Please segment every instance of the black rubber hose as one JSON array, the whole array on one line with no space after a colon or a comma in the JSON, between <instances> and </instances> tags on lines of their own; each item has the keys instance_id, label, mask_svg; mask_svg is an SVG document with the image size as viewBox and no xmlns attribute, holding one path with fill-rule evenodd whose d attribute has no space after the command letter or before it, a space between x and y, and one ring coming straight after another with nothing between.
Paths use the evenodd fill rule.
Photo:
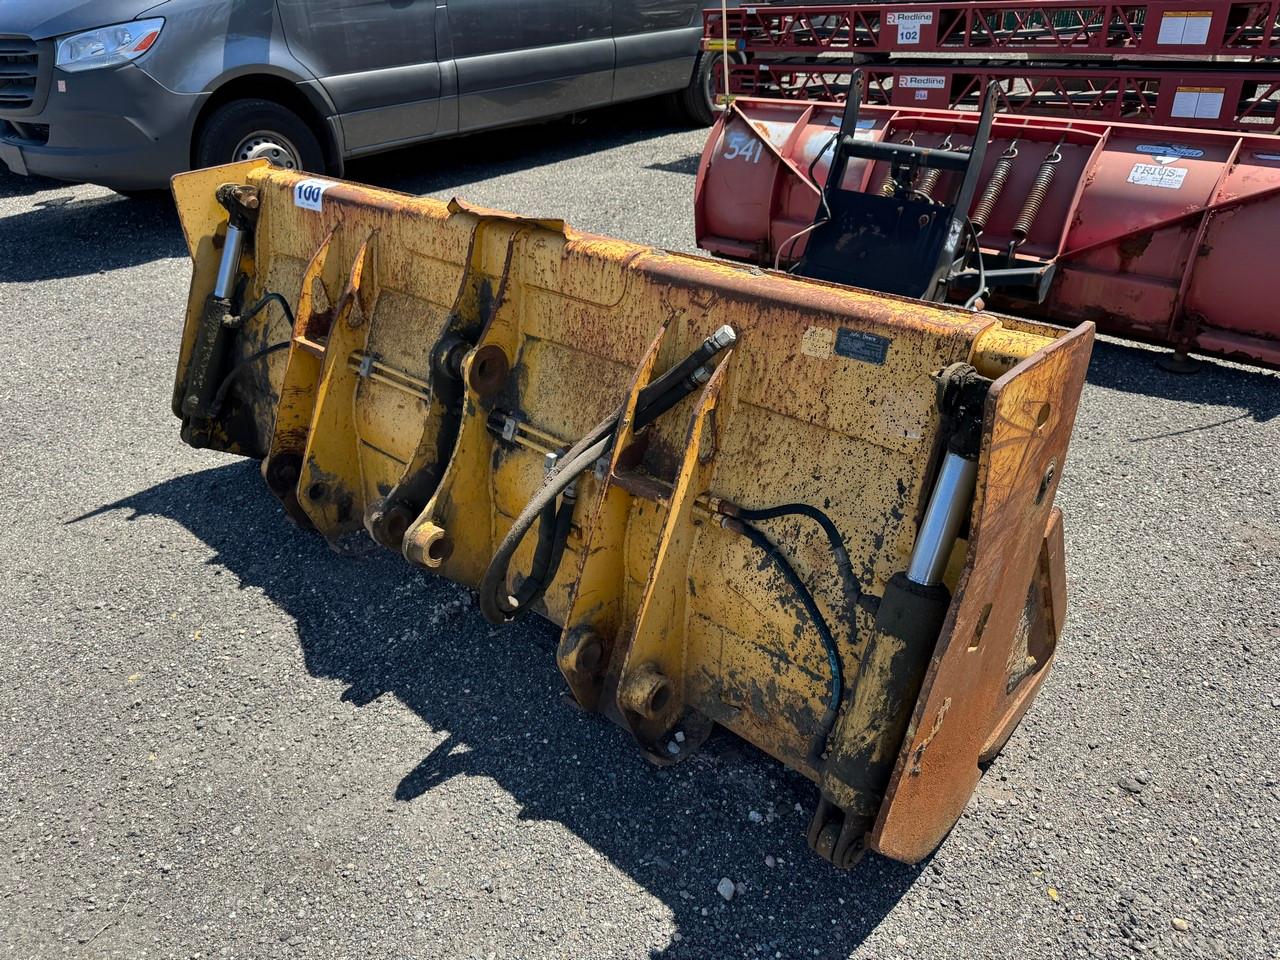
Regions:
<instances>
[{"instance_id":1,"label":"black rubber hose","mask_svg":"<svg viewBox=\"0 0 1280 960\"><path fill-rule=\"evenodd\" d=\"M536 518L580 475L592 466L607 451L624 409L620 407L562 455L501 541L478 587L480 611L490 623L503 624L521 612L520 596L506 595L505 582L511 559ZM636 430L641 429L697 388L710 374L700 375L708 361L736 342L736 333L730 325L723 325L682 361L666 371L638 393L635 416ZM563 553L563 546L552 554L554 562L549 568L538 596L554 576ZM571 517L565 516L565 539Z\"/></svg>"},{"instance_id":2,"label":"black rubber hose","mask_svg":"<svg viewBox=\"0 0 1280 960\"><path fill-rule=\"evenodd\" d=\"M726 324L719 328L680 363L666 371L639 392L637 400L637 413L679 383L686 380L722 350L736 343L736 333L732 327Z\"/></svg>"},{"instance_id":3,"label":"black rubber hose","mask_svg":"<svg viewBox=\"0 0 1280 960\"><path fill-rule=\"evenodd\" d=\"M224 377L215 394L209 410L211 417L216 417L220 411L229 389L235 378L254 363L275 352L289 347L292 341L281 341L261 349L250 354L235 365Z\"/></svg>"},{"instance_id":4,"label":"black rubber hose","mask_svg":"<svg viewBox=\"0 0 1280 960\"><path fill-rule=\"evenodd\" d=\"M637 405L635 417L635 430L642 430L709 380L710 370L705 367L700 367L693 373L658 396L644 406Z\"/></svg>"},{"instance_id":5,"label":"black rubber hose","mask_svg":"<svg viewBox=\"0 0 1280 960\"><path fill-rule=\"evenodd\" d=\"M571 527L576 497L567 488L558 508L550 500L541 513L537 545L530 573L513 596L515 609L527 608L544 594L561 562Z\"/></svg>"},{"instance_id":6,"label":"black rubber hose","mask_svg":"<svg viewBox=\"0 0 1280 960\"><path fill-rule=\"evenodd\" d=\"M693 379L699 368L721 351L736 343L736 333L730 325L723 325L682 362L666 371L641 390L637 396L635 430L639 430L698 386ZM614 432L623 413L623 407L619 407L565 453L548 474L547 482L583 451ZM666 395L687 381L689 387L671 402Z\"/></svg>"},{"instance_id":7,"label":"black rubber hose","mask_svg":"<svg viewBox=\"0 0 1280 960\"><path fill-rule=\"evenodd\" d=\"M539 516L549 505L553 505L559 495L608 450L611 435L607 434L581 451L568 463L569 455L562 459L563 466L549 475L546 482L534 495L498 546L478 588L480 609L486 620L494 624L502 624L513 618L521 610L504 594L506 577L511 559L532 524L533 518Z\"/></svg>"},{"instance_id":8,"label":"black rubber hose","mask_svg":"<svg viewBox=\"0 0 1280 960\"><path fill-rule=\"evenodd\" d=\"M808 758L811 767L820 766L827 742L837 719L843 695L843 674L839 652L835 639L821 611L809 590L791 564L764 532L740 518L725 517L722 525L748 538L781 573L793 590L817 631L827 656L830 675L830 689L827 708L811 741Z\"/></svg>"},{"instance_id":9,"label":"black rubber hose","mask_svg":"<svg viewBox=\"0 0 1280 960\"><path fill-rule=\"evenodd\" d=\"M253 363L277 351L288 347L291 342L286 340L268 346L249 355L239 362L225 375L216 392L210 407L210 417L217 416L234 379ZM295 318L291 306L284 296L275 292L268 292L238 317L240 325L254 317L273 302L277 303L283 310L292 332L295 325Z\"/></svg>"},{"instance_id":10,"label":"black rubber hose","mask_svg":"<svg viewBox=\"0 0 1280 960\"><path fill-rule=\"evenodd\" d=\"M549 565L554 544L554 536L556 524L557 508L554 501L549 501L539 513L539 522L538 539L529 575L524 581L513 597L518 607L534 601L538 582L545 577Z\"/></svg>"},{"instance_id":11,"label":"black rubber hose","mask_svg":"<svg viewBox=\"0 0 1280 960\"><path fill-rule=\"evenodd\" d=\"M535 551L535 566L539 555L552 556L555 561L538 575L533 569L515 596L504 596L504 586L511 559L532 524L532 516L556 509L556 499L606 452L620 416L622 411L601 424L565 454L515 522L493 556L479 587L481 613L492 623L500 624L508 621L523 610L522 591L527 588L539 597L554 577L563 553L563 542L558 551L548 554L547 525L540 524L539 543ZM691 377L668 390L643 409L637 404L636 422L638 430L687 395L692 388L685 388ZM556 516L564 515L566 537L574 503L560 506Z\"/></svg>"},{"instance_id":12,"label":"black rubber hose","mask_svg":"<svg viewBox=\"0 0 1280 960\"><path fill-rule=\"evenodd\" d=\"M752 522L765 521L787 516L800 516L813 520L822 528L828 540L844 590L844 594L850 607L851 626L856 630L856 621L852 620L854 608L861 593L861 588L855 576L847 549L838 528L828 515L819 508L803 503L790 503L767 508L751 509L736 506L726 510L726 514Z\"/></svg>"},{"instance_id":13,"label":"black rubber hose","mask_svg":"<svg viewBox=\"0 0 1280 960\"><path fill-rule=\"evenodd\" d=\"M504 587L511 558L531 526L533 515L554 511L558 521L561 517L566 541L575 502L569 501L556 508L556 499L606 452L622 411L602 423L563 455L499 545L479 586L480 611L490 623L503 624L521 612L532 600L541 595L554 577L563 555L564 541L557 548L551 537L561 524L540 523L533 568L514 596L504 596ZM643 410L637 405L636 429L640 429L686 395L677 384ZM539 565L539 557L549 557L546 567Z\"/></svg>"},{"instance_id":14,"label":"black rubber hose","mask_svg":"<svg viewBox=\"0 0 1280 960\"><path fill-rule=\"evenodd\" d=\"M292 330L296 323L293 311L287 299L281 294L274 292L268 292L240 316L240 323L245 322L253 318L272 302L276 302L281 307Z\"/></svg>"}]
</instances>

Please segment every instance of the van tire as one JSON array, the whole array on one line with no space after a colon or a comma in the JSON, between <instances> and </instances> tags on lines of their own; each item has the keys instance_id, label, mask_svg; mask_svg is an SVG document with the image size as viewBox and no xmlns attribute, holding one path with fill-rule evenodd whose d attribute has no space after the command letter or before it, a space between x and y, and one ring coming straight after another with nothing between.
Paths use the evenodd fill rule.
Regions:
<instances>
[{"instance_id":1,"label":"van tire","mask_svg":"<svg viewBox=\"0 0 1280 960\"><path fill-rule=\"evenodd\" d=\"M326 173L325 153L319 139L309 125L293 111L273 101L258 99L232 100L218 107L211 113L198 132L194 152L194 166L201 168L229 163L237 160L264 157L280 165L317 173Z\"/></svg>"},{"instance_id":2,"label":"van tire","mask_svg":"<svg viewBox=\"0 0 1280 960\"><path fill-rule=\"evenodd\" d=\"M686 88L673 94L674 105L682 119L696 126L710 126L716 119L718 112L714 103L716 71L722 71L724 53L713 53L704 51L698 54L690 83Z\"/></svg>"}]
</instances>

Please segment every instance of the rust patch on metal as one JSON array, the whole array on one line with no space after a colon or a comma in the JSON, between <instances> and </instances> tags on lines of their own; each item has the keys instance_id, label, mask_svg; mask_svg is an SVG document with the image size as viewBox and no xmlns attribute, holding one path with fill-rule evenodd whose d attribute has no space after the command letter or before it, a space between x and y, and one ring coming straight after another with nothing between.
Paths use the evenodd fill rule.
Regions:
<instances>
[{"instance_id":1,"label":"rust patch on metal","mask_svg":"<svg viewBox=\"0 0 1280 960\"><path fill-rule=\"evenodd\" d=\"M952 607L932 660L871 837L872 847L895 859L916 863L934 849L959 817L982 773L978 764L995 732L1007 736L1048 672L1042 666L1034 681L1007 691L1007 667L1034 577L1051 596L1061 592L1061 553L1056 553L1056 570L1041 562L1058 521L1047 494L1037 499L1048 465L1064 461L1093 340L1091 326L1067 334L994 384L988 402L978 489L984 492L976 506L969 552ZM1044 404L1052 400L1052 412L1047 422L1036 422ZM970 647L980 622L983 627L981 644ZM944 723L933 725L948 700ZM1057 470L1048 490L1055 489L1062 470ZM1044 649L1052 649L1052 640L1040 639Z\"/></svg>"},{"instance_id":2,"label":"rust patch on metal","mask_svg":"<svg viewBox=\"0 0 1280 960\"><path fill-rule=\"evenodd\" d=\"M510 364L504 351L498 345L490 344L477 349L471 359L468 368L468 382L472 389L483 398L488 398L498 391L506 382L510 371Z\"/></svg>"}]
</instances>

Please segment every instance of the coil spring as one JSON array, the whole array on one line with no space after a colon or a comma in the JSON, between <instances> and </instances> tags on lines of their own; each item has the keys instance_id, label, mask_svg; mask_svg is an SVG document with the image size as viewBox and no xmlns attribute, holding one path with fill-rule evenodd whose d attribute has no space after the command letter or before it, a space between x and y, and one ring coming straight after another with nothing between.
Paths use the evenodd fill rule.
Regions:
<instances>
[{"instance_id":1,"label":"coil spring","mask_svg":"<svg viewBox=\"0 0 1280 960\"><path fill-rule=\"evenodd\" d=\"M1014 238L1014 245L1020 245L1028 236L1033 226L1041 206L1056 175L1056 166L1062 159L1060 149L1063 141L1059 142L1041 164L1031 187L1011 231Z\"/></svg>"},{"instance_id":2,"label":"coil spring","mask_svg":"<svg viewBox=\"0 0 1280 960\"><path fill-rule=\"evenodd\" d=\"M885 197L892 197L895 193L897 185L893 175L892 165L890 166L885 175L878 189L878 195ZM913 135L909 135L903 140L899 142L903 145L915 146Z\"/></svg>"},{"instance_id":3,"label":"coil spring","mask_svg":"<svg viewBox=\"0 0 1280 960\"><path fill-rule=\"evenodd\" d=\"M937 168L928 168L920 178L916 187L914 188L913 193L917 198L925 200L931 200L933 192L941 176L942 171Z\"/></svg>"},{"instance_id":4,"label":"coil spring","mask_svg":"<svg viewBox=\"0 0 1280 960\"><path fill-rule=\"evenodd\" d=\"M994 165L989 179L970 217L975 232L980 233L984 230L999 199L1013 167L1013 161L1018 155L1017 140L1014 140Z\"/></svg>"},{"instance_id":5,"label":"coil spring","mask_svg":"<svg viewBox=\"0 0 1280 960\"><path fill-rule=\"evenodd\" d=\"M917 199L932 200L934 191L942 175L942 170L938 168L927 168L920 177L912 192ZM952 150L952 139L949 134L939 146L939 150Z\"/></svg>"}]
</instances>

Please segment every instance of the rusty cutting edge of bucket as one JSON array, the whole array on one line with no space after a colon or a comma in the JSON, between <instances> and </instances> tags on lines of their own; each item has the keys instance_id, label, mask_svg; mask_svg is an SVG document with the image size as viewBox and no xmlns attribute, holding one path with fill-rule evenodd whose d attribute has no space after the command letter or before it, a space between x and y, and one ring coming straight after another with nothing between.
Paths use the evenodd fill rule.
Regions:
<instances>
[{"instance_id":1,"label":"rusty cutting edge of bucket","mask_svg":"<svg viewBox=\"0 0 1280 960\"><path fill-rule=\"evenodd\" d=\"M819 854L848 867L868 848L911 863L929 854L959 817L986 761L1000 749L1048 673L1066 613L1061 515L1053 505L1093 339L1091 323L1070 330L843 288L578 233L561 223L311 178L253 162L180 175L173 188L195 267L172 404L188 443L260 458L265 482L293 519L344 551L373 539L416 565L478 590L483 614L498 623L535 611L562 628L556 660L575 700L624 726L656 763L687 760L718 723L814 781L820 792L808 839Z\"/></svg>"}]
</instances>

